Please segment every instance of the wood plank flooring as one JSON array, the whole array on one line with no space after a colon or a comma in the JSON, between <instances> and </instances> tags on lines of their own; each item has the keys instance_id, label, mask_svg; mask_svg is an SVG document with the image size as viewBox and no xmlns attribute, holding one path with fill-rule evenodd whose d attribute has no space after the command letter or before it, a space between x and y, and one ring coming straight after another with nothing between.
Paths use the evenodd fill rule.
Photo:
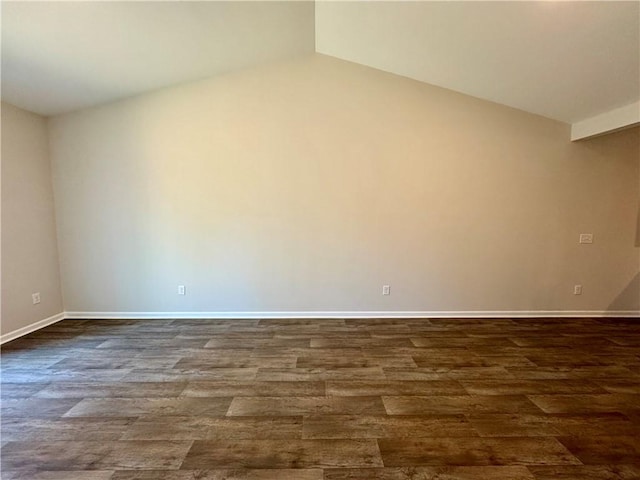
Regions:
<instances>
[{"instance_id":1,"label":"wood plank flooring","mask_svg":"<svg viewBox=\"0 0 640 480\"><path fill-rule=\"evenodd\" d=\"M66 320L4 345L1 354L1 479L58 480L429 480L640 480L640 320L608 319L439 319L303 320Z\"/></svg>"}]
</instances>

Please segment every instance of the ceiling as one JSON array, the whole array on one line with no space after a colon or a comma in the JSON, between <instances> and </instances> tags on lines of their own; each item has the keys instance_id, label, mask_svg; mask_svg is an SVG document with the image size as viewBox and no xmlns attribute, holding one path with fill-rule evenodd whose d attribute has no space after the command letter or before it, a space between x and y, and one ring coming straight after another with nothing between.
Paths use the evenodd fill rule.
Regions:
<instances>
[{"instance_id":1,"label":"ceiling","mask_svg":"<svg viewBox=\"0 0 640 480\"><path fill-rule=\"evenodd\" d=\"M570 123L637 101L640 95L640 2L519 2L318 2L316 12L316 47L318 52L334 56Z\"/></svg>"},{"instance_id":2,"label":"ceiling","mask_svg":"<svg viewBox=\"0 0 640 480\"><path fill-rule=\"evenodd\" d=\"M348 2L332 1L306 2L2 2L2 99L42 115L59 114L167 86L269 62L317 52L391 72L562 121L574 123L640 100L640 2L552 2L443 2L361 1Z\"/></svg>"},{"instance_id":3,"label":"ceiling","mask_svg":"<svg viewBox=\"0 0 640 480\"><path fill-rule=\"evenodd\" d=\"M107 102L167 86L203 78L272 61L276 61L314 52L314 4L309 2L148 2L2 2L2 99L19 107L44 115L53 115Z\"/></svg>"}]
</instances>

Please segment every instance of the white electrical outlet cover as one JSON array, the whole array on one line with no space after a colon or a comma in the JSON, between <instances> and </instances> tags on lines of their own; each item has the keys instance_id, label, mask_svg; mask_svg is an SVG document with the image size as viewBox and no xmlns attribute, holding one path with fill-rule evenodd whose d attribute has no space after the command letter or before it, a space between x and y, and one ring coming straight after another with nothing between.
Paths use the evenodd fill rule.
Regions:
<instances>
[{"instance_id":1,"label":"white electrical outlet cover","mask_svg":"<svg viewBox=\"0 0 640 480\"><path fill-rule=\"evenodd\" d=\"M579 243L584 244L589 244L593 243L593 234L588 233L584 233L579 235Z\"/></svg>"}]
</instances>

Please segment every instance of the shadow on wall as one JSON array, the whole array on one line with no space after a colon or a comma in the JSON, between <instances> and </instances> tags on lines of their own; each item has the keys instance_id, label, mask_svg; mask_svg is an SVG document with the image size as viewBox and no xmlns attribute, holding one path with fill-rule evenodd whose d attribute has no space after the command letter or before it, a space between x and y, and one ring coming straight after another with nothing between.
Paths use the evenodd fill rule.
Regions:
<instances>
[{"instance_id":1,"label":"shadow on wall","mask_svg":"<svg viewBox=\"0 0 640 480\"><path fill-rule=\"evenodd\" d=\"M636 227L635 244L636 247L640 247L640 202L639 200L638 208L637 223Z\"/></svg>"},{"instance_id":2,"label":"shadow on wall","mask_svg":"<svg viewBox=\"0 0 640 480\"><path fill-rule=\"evenodd\" d=\"M609 311L640 311L640 272L638 272L630 282L612 302L607 309Z\"/></svg>"},{"instance_id":3,"label":"shadow on wall","mask_svg":"<svg viewBox=\"0 0 640 480\"><path fill-rule=\"evenodd\" d=\"M612 301L607 310L610 311L620 311L627 310L640 311L640 272L638 272L616 298ZM635 241L634 243L635 247L640 247L640 203L639 201L637 219Z\"/></svg>"}]
</instances>

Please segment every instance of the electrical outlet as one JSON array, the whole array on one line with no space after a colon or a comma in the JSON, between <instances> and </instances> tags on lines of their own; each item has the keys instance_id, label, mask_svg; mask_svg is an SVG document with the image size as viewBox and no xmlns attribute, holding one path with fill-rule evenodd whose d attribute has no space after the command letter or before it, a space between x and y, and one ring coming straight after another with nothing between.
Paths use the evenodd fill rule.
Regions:
<instances>
[{"instance_id":1,"label":"electrical outlet","mask_svg":"<svg viewBox=\"0 0 640 480\"><path fill-rule=\"evenodd\" d=\"M382 290L382 295L390 295L390 285L383 285Z\"/></svg>"},{"instance_id":2,"label":"electrical outlet","mask_svg":"<svg viewBox=\"0 0 640 480\"><path fill-rule=\"evenodd\" d=\"M574 295L581 295L582 293L582 285L574 285L574 292L573 290Z\"/></svg>"},{"instance_id":3,"label":"electrical outlet","mask_svg":"<svg viewBox=\"0 0 640 480\"><path fill-rule=\"evenodd\" d=\"M579 235L579 243L584 244L592 244L593 242L593 234L589 233L584 233Z\"/></svg>"},{"instance_id":4,"label":"electrical outlet","mask_svg":"<svg viewBox=\"0 0 640 480\"><path fill-rule=\"evenodd\" d=\"M184 285L179 285L178 288L178 295L186 295L186 289Z\"/></svg>"},{"instance_id":5,"label":"electrical outlet","mask_svg":"<svg viewBox=\"0 0 640 480\"><path fill-rule=\"evenodd\" d=\"M34 305L37 304L38 304L41 302L40 293L38 292L34 292L36 293L32 293L32 301Z\"/></svg>"}]
</instances>

